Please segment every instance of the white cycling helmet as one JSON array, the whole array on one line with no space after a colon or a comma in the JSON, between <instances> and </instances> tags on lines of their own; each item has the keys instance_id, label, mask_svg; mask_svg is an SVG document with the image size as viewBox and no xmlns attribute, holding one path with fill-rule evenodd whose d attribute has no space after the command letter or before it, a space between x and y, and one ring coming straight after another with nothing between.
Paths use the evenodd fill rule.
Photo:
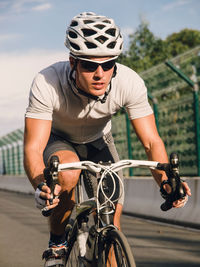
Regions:
<instances>
[{"instance_id":1,"label":"white cycling helmet","mask_svg":"<svg viewBox=\"0 0 200 267\"><path fill-rule=\"evenodd\" d=\"M76 16L72 19L71 23L66 32L66 37L65 44L72 54L76 56L119 56L122 51L123 45L123 39L120 32L119 28L115 24L113 20L104 16L98 15L92 12L85 12Z\"/></svg>"}]
</instances>

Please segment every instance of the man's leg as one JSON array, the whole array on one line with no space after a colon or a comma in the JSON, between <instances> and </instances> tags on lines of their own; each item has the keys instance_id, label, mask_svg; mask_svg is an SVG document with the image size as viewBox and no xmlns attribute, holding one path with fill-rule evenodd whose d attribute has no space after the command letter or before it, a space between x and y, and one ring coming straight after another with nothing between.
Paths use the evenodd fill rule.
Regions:
<instances>
[{"instance_id":1,"label":"man's leg","mask_svg":"<svg viewBox=\"0 0 200 267\"><path fill-rule=\"evenodd\" d=\"M60 201L58 205L54 210L51 216L50 217L50 230L52 235L55 236L64 236L65 232L65 227L68 221L68 219L71 213L75 203L75 187L78 181L80 173L80 170L70 170L63 172L59 173L58 179L59 179L60 190L59 197ZM74 162L79 161L79 159L75 152L70 151L66 151L62 150L64 151L58 151L54 153L53 154L53 155L57 155L59 158L60 163Z\"/></svg>"},{"instance_id":2,"label":"man's leg","mask_svg":"<svg viewBox=\"0 0 200 267\"><path fill-rule=\"evenodd\" d=\"M114 216L113 222L116 227L120 230L121 230L121 225L120 220L122 212L123 206L122 204L118 203L117 202Z\"/></svg>"}]
</instances>

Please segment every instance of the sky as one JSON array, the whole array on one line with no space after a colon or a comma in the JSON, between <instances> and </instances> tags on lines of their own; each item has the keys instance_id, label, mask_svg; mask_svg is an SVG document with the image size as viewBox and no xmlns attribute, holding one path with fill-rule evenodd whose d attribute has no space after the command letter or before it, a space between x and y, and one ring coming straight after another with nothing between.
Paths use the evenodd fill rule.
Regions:
<instances>
[{"instance_id":1,"label":"sky","mask_svg":"<svg viewBox=\"0 0 200 267\"><path fill-rule=\"evenodd\" d=\"M168 35L186 28L200 30L200 0L96 0L0 0L0 105L0 137L16 129L24 127L24 115L28 102L28 97L31 84L33 79L37 72L54 62L68 60L68 50L64 45L65 33L67 26L74 16L84 11L90 11L113 18L122 31L125 49L128 47L129 34L133 34L139 25L143 20L149 23L150 30L158 37L165 39Z\"/></svg>"}]
</instances>

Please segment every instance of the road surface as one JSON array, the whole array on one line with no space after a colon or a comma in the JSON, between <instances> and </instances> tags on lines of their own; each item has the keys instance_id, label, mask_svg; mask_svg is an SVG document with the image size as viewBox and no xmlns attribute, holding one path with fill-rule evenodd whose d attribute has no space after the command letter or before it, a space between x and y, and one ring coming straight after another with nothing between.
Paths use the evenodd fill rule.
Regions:
<instances>
[{"instance_id":1,"label":"road surface","mask_svg":"<svg viewBox=\"0 0 200 267\"><path fill-rule=\"evenodd\" d=\"M32 195L19 194L15 193L0 191L0 267L43 267L43 262L41 259L42 252L46 249L49 237L48 230L47 219L40 215L40 211L35 208L34 200ZM137 267L180 267L200 266L200 231L181 228L156 223L126 216L122 216L122 228L130 243L136 260Z\"/></svg>"}]
</instances>

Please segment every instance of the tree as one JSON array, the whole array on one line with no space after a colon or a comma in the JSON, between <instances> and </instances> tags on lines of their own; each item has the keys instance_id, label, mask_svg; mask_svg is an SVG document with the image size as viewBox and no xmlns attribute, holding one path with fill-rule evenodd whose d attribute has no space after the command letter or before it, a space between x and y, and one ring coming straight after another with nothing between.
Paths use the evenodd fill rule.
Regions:
<instances>
[{"instance_id":1,"label":"tree","mask_svg":"<svg viewBox=\"0 0 200 267\"><path fill-rule=\"evenodd\" d=\"M168 36L165 41L160 38L157 38L149 29L148 23L142 21L135 33L129 36L130 39L129 44L129 49L119 57L119 62L124 64L139 72L143 71L168 59L186 51L200 44L200 31L187 29L182 30L178 33L174 33Z\"/></svg>"},{"instance_id":2,"label":"tree","mask_svg":"<svg viewBox=\"0 0 200 267\"><path fill-rule=\"evenodd\" d=\"M169 52L171 56L175 56L184 52L188 50L189 49L196 47L198 45L200 45L200 31L189 29L183 29L178 33L174 33L168 36L165 41L167 44L169 48Z\"/></svg>"},{"instance_id":3,"label":"tree","mask_svg":"<svg viewBox=\"0 0 200 267\"><path fill-rule=\"evenodd\" d=\"M130 40L129 45L129 50L124 53L123 53L119 59L121 63L127 65L135 70L139 72L147 69L163 60L166 56L167 50L167 48L165 44L162 40L162 39L155 37L153 33L149 30L148 25L146 22L142 22L139 26L135 33L129 36Z\"/></svg>"}]
</instances>

